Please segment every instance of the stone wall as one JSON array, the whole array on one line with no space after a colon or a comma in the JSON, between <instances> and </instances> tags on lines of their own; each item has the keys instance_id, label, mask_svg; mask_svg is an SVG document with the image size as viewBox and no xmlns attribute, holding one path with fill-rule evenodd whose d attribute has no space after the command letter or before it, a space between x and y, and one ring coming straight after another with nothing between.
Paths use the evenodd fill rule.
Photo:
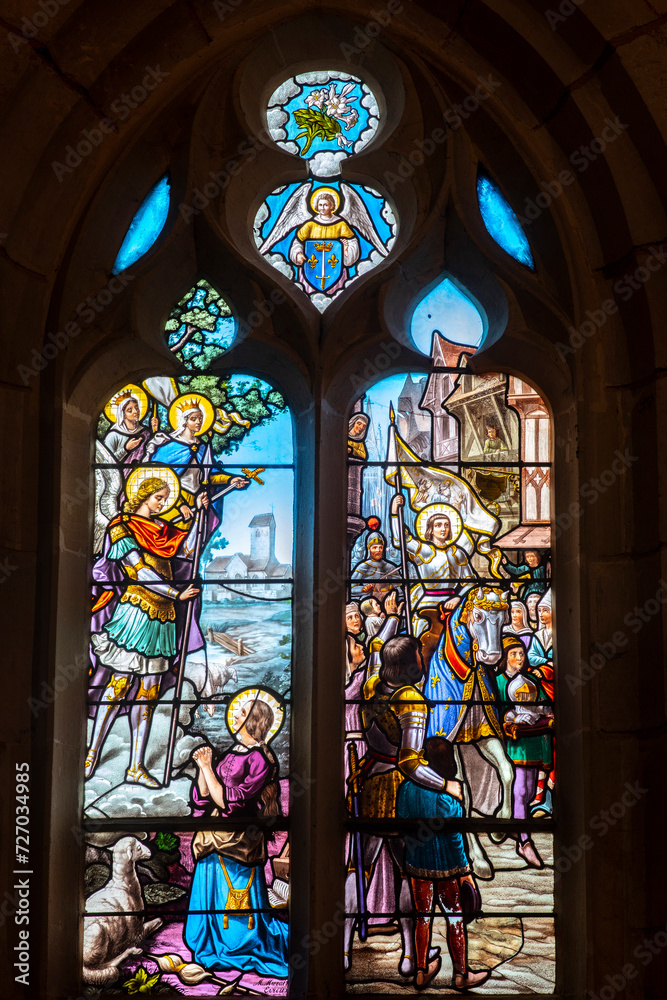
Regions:
<instances>
[{"instance_id":1,"label":"stone wall","mask_svg":"<svg viewBox=\"0 0 667 1000\"><path fill-rule=\"evenodd\" d=\"M367 0L271 5L258 0L155 0L122 6L86 0L7 0L0 39L0 143L4 158L0 203L0 414L3 481L0 554L3 703L0 885L4 996L57 999L79 995L81 845L77 833L83 753L91 427L103 401L124 381L174 369L159 335L173 302L202 274L228 295L242 318L269 300L276 308L229 351L228 366L270 375L295 408L299 438L297 599L308 599L345 565L345 436L348 410L361 385L374 380L387 339L396 338L401 352L382 373L428 367L406 339L406 322L414 297L446 270L482 302L489 320L488 346L471 364L475 371L502 370L528 378L550 404L555 431L557 637L560 667L560 816L558 856L570 862L559 883L560 996L583 998L627 979L627 998L663 996L666 952L641 950L666 924L667 874L661 858L665 826L664 543L665 368L664 96L661 87L667 6L658 0L588 0L581 2L406 0L387 19ZM335 302L323 317L254 251L250 226L266 187L305 178L305 167L269 143L248 156L246 142L263 131L262 103L281 77L325 63L365 75L385 101L383 130L343 176L380 187L393 200L401 225L393 256ZM303 725L295 744L294 770L317 780L295 803L293 851L302 859L293 897L293 940L298 943L332 917L342 893L338 744L342 723L339 636L343 590L321 604L296 639L295 704ZM31 986L13 985L14 764L28 760L32 776ZM491 171L522 218L538 263L531 276L494 245L475 208L477 163ZM120 279L110 277L115 255L140 200L169 165L172 179L173 213L155 248ZM342 995L339 941L313 953L296 978L296 989L318 998ZM622 799L627 784L646 790L600 836L601 816ZM194 203L213 173L219 190Z\"/></svg>"}]
</instances>

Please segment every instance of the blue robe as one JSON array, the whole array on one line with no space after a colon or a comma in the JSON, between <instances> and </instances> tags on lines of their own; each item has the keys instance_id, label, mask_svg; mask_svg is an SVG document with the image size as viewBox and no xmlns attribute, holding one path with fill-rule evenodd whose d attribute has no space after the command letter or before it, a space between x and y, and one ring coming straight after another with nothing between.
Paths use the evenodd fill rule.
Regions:
<instances>
[{"instance_id":1,"label":"blue robe","mask_svg":"<svg viewBox=\"0 0 667 1000\"><path fill-rule=\"evenodd\" d=\"M484 717L493 734L504 740L496 704L498 695L494 677L484 664L474 662L471 637L464 623L459 620L464 604L460 604L446 621L438 646L431 659L424 694L430 706L427 736L443 736L454 741L467 742L464 719L470 700L474 697L475 680L478 684L477 697L482 696Z\"/></svg>"},{"instance_id":2,"label":"blue robe","mask_svg":"<svg viewBox=\"0 0 667 1000\"><path fill-rule=\"evenodd\" d=\"M170 438L169 442L159 445L151 456L150 461L160 465L166 465L172 467L175 473L180 477L195 456L200 465L203 461L207 443L199 439L196 447Z\"/></svg>"},{"instance_id":3,"label":"blue robe","mask_svg":"<svg viewBox=\"0 0 667 1000\"><path fill-rule=\"evenodd\" d=\"M211 970L235 970L282 978L288 977L288 924L272 911L268 897L264 872L265 850L262 833L253 826L250 817L260 810L260 794L270 777L270 765L265 754L255 746L249 750L237 745L227 752L216 767L216 774L225 791L226 808L221 813L226 816L248 816L250 822L237 843L217 844L212 852L198 858L194 873L184 936L196 962ZM227 913L225 926L225 910L230 892L229 882L234 890L248 890L250 912ZM210 810L212 803L209 795L202 795L195 782L192 791L194 815L201 815Z\"/></svg>"},{"instance_id":4,"label":"blue robe","mask_svg":"<svg viewBox=\"0 0 667 1000\"><path fill-rule=\"evenodd\" d=\"M252 868L226 856L222 861L234 889L243 889L247 886L250 876L254 871L249 896L251 908L267 910L253 913L254 927L250 929L248 913L228 914L228 927L223 926L224 910L228 897L228 886L222 869L220 855L215 852L197 862L194 874L184 937L196 962L211 970L234 970L281 978L288 977L288 924L272 913L262 865ZM198 909L219 911L197 913Z\"/></svg>"}]
</instances>

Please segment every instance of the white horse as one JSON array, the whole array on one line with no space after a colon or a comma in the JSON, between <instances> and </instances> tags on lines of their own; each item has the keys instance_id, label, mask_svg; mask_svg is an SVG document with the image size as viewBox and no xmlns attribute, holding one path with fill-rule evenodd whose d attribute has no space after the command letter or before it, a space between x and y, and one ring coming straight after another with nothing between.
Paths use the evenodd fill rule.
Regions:
<instances>
[{"instance_id":1,"label":"white horse","mask_svg":"<svg viewBox=\"0 0 667 1000\"><path fill-rule=\"evenodd\" d=\"M509 619L509 595L496 588L480 587L471 589L447 620L436 649L430 658L425 694L430 704L428 736L442 735L454 743L457 762L457 776L463 783L465 813L469 816L474 800L461 750L463 745L471 745L494 770L500 784L501 802L495 814L500 820L512 817L512 787L514 776L513 766L506 753L504 735L496 706L497 690L491 669L502 658L502 629ZM475 874L484 879L493 878L493 870L476 834L468 833L470 858Z\"/></svg>"}]
</instances>

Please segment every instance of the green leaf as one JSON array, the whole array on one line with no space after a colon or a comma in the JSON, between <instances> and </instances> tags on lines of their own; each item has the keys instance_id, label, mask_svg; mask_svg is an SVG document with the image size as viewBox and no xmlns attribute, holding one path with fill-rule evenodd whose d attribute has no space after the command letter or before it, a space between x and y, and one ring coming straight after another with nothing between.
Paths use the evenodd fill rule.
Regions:
<instances>
[{"instance_id":1,"label":"green leaf","mask_svg":"<svg viewBox=\"0 0 667 1000\"><path fill-rule=\"evenodd\" d=\"M172 833L168 831L159 831L154 838L154 844L159 850L172 851L179 843L178 838Z\"/></svg>"},{"instance_id":2,"label":"green leaf","mask_svg":"<svg viewBox=\"0 0 667 1000\"><path fill-rule=\"evenodd\" d=\"M307 152L315 138L320 137L328 141L334 138L341 130L341 126L338 121L316 108L304 108L293 111L293 116L299 127L306 130L297 134L296 139L307 137L306 142L302 150L302 156Z\"/></svg>"},{"instance_id":3,"label":"green leaf","mask_svg":"<svg viewBox=\"0 0 667 1000\"><path fill-rule=\"evenodd\" d=\"M124 983L123 986L128 989L128 992L133 993L139 992L148 978L147 971L142 967L136 970L134 977Z\"/></svg>"},{"instance_id":4,"label":"green leaf","mask_svg":"<svg viewBox=\"0 0 667 1000\"><path fill-rule=\"evenodd\" d=\"M140 993L151 993L161 977L161 973L159 972L149 977L148 970L142 966L135 971L135 976L122 984L125 989L131 994Z\"/></svg>"}]
</instances>

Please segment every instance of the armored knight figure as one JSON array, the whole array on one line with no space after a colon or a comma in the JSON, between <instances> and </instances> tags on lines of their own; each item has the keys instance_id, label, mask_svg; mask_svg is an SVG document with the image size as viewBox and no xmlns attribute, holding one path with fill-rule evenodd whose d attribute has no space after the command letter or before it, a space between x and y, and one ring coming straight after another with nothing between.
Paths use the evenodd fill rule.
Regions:
<instances>
[{"instance_id":1,"label":"armored knight figure","mask_svg":"<svg viewBox=\"0 0 667 1000\"><path fill-rule=\"evenodd\" d=\"M393 582L401 571L396 564L385 558L386 540L383 534L379 531L372 531L366 539L366 558L355 566L352 572L354 582L352 586L352 597L356 600L366 597L373 597L381 601L396 584Z\"/></svg>"}]
</instances>

